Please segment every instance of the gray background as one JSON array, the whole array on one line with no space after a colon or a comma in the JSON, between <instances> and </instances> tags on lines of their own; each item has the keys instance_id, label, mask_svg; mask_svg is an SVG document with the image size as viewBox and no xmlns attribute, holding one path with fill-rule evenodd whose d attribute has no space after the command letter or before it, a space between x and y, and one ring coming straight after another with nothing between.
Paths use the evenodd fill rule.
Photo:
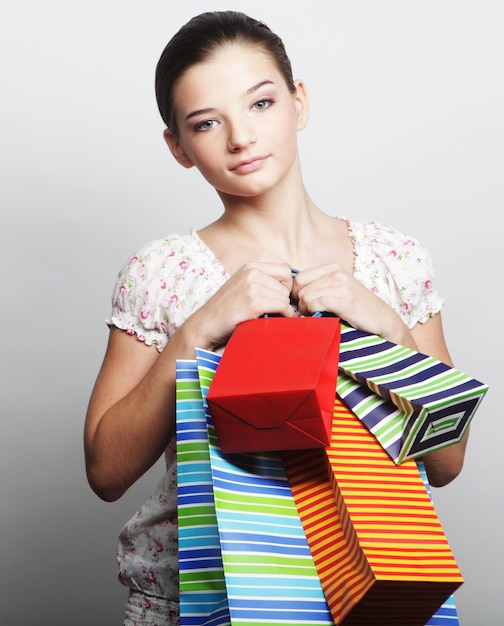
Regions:
<instances>
[{"instance_id":1,"label":"gray background","mask_svg":"<svg viewBox=\"0 0 504 626\"><path fill-rule=\"evenodd\" d=\"M195 172L181 169L166 150L153 94L153 68L167 40L190 16L203 10L237 8L265 20L284 37L297 77L305 78L311 95L312 118L300 137L306 183L316 202L329 213L361 219L373 218L415 234L430 247L446 304L444 317L447 340L458 368L492 385L474 422L464 471L454 484L434 492L436 507L466 581L457 595L462 626L495 626L504 624L501 454L504 431L499 398L502 350L502 234L504 141L503 6L499 1L292 1L189 2L110 0L80 2L19 0L3 10L0 22L1 105L1 320L0 555L0 625L97 626L120 625L126 590L116 581L115 543L120 528L147 496L162 471L160 463L116 504L101 503L89 488L84 475L82 428L87 401L104 352L112 284L123 261L144 241L205 224L219 215L218 199Z\"/></svg>"}]
</instances>

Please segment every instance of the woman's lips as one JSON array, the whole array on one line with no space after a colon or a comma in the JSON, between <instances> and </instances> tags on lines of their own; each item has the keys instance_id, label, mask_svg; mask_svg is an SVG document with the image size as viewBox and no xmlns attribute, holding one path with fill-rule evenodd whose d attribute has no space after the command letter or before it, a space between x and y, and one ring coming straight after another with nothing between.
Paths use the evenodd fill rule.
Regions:
<instances>
[{"instance_id":1,"label":"woman's lips","mask_svg":"<svg viewBox=\"0 0 504 626\"><path fill-rule=\"evenodd\" d=\"M261 167L268 157L265 156L256 157L244 160L240 162L232 168L232 172L233 171L240 174L246 174L255 171Z\"/></svg>"}]
</instances>

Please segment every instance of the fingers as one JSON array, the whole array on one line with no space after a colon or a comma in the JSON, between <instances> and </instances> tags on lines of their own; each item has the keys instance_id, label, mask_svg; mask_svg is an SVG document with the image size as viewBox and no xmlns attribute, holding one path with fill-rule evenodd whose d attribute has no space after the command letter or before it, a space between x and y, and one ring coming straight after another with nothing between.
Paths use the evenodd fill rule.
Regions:
<instances>
[{"instance_id":1,"label":"fingers","mask_svg":"<svg viewBox=\"0 0 504 626\"><path fill-rule=\"evenodd\" d=\"M269 276L285 287L290 295L293 287L293 281L292 270L289 264L285 263L263 263L265 262L257 263L251 262L242 267L240 271L249 273L256 271L263 275Z\"/></svg>"},{"instance_id":2,"label":"fingers","mask_svg":"<svg viewBox=\"0 0 504 626\"><path fill-rule=\"evenodd\" d=\"M232 275L229 279L204 306L205 312L205 327L211 334L214 342L216 337L221 340L229 336L238 323L257 318L265 314L275 314L287 317L294 317L295 313L290 301L290 294L292 287L292 277L288 264L259 263L248 263Z\"/></svg>"},{"instance_id":3,"label":"fingers","mask_svg":"<svg viewBox=\"0 0 504 626\"><path fill-rule=\"evenodd\" d=\"M344 298L348 296L349 282L352 278L339 266L335 264L329 264L308 269L298 273L293 281L292 297L296 300L299 311L302 315L312 314L319 311L338 314L338 304Z\"/></svg>"},{"instance_id":4,"label":"fingers","mask_svg":"<svg viewBox=\"0 0 504 626\"><path fill-rule=\"evenodd\" d=\"M393 338L399 337L401 343L409 340L402 337L406 328L397 313L381 298L352 275L336 264L328 264L300 272L294 279L293 290L293 295L297 300L298 312L303 315L312 315L318 311L333 313L354 327L382 336Z\"/></svg>"},{"instance_id":5,"label":"fingers","mask_svg":"<svg viewBox=\"0 0 504 626\"><path fill-rule=\"evenodd\" d=\"M346 272L337 264L325 264L327 265L318 266L298 272L293 279L293 284L292 295L297 298L298 298L300 290L307 286L315 283L321 281L326 285L334 284L335 281L339 281L344 276L348 276Z\"/></svg>"},{"instance_id":6,"label":"fingers","mask_svg":"<svg viewBox=\"0 0 504 626\"><path fill-rule=\"evenodd\" d=\"M291 270L288 264L250 263L243 267L239 278L243 293L243 297L247 299L249 309L253 318L269 313L292 317L295 313L292 307L290 298L293 282Z\"/></svg>"}]
</instances>

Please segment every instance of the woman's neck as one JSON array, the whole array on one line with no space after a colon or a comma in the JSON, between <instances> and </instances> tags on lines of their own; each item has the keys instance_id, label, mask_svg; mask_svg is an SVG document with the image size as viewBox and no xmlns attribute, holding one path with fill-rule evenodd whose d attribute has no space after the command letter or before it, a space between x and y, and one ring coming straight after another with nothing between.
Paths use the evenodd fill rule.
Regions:
<instances>
[{"instance_id":1,"label":"woman's neck","mask_svg":"<svg viewBox=\"0 0 504 626\"><path fill-rule=\"evenodd\" d=\"M240 267L249 261L286 262L299 269L319 264L348 260L343 264L351 266L352 259L348 252L340 260L337 249L343 253L349 242L345 224L322 212L304 190L286 202L284 194L281 202L276 202L274 198L246 199L234 199L230 204L227 198L223 198L226 208L224 214L215 222L199 231L199 235L214 253L229 273L233 273Z\"/></svg>"},{"instance_id":2,"label":"woman's neck","mask_svg":"<svg viewBox=\"0 0 504 626\"><path fill-rule=\"evenodd\" d=\"M309 196L303 187L294 193L273 193L263 196L252 198L231 198L220 195L226 210L214 225L223 233L228 233L244 241L249 240L256 246L258 242L262 242L264 247L270 251L280 246L287 252L298 248L302 243L316 228L318 220L324 215Z\"/></svg>"}]
</instances>

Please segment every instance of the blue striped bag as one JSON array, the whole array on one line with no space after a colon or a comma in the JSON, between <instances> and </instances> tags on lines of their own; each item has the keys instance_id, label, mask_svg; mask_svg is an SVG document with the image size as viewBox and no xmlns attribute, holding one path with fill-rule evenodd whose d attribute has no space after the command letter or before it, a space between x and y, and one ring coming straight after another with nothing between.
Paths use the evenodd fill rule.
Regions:
<instances>
[{"instance_id":1,"label":"blue striped bag","mask_svg":"<svg viewBox=\"0 0 504 626\"><path fill-rule=\"evenodd\" d=\"M434 358L405 347L394 344L379 337L353 328L343 323L341 329L339 372L337 387L338 395L372 432L396 463L421 457L427 453L454 444L461 440L484 396L488 390L488 386L445 364Z\"/></svg>"},{"instance_id":2,"label":"blue striped bag","mask_svg":"<svg viewBox=\"0 0 504 626\"><path fill-rule=\"evenodd\" d=\"M203 350L196 350L201 390L207 414L208 434L214 500L231 624L235 626L272 626L281 624L295 626L322 626L334 624L315 566L280 456L276 453L223 455L206 404L206 395L220 359L219 355Z\"/></svg>"},{"instance_id":3,"label":"blue striped bag","mask_svg":"<svg viewBox=\"0 0 504 626\"><path fill-rule=\"evenodd\" d=\"M455 595L451 594L448 598L430 619L425 626L459 626L458 612L457 611L455 601ZM432 502L432 495L425 467L422 461L417 461L417 465L418 467L427 492Z\"/></svg>"},{"instance_id":4,"label":"blue striped bag","mask_svg":"<svg viewBox=\"0 0 504 626\"><path fill-rule=\"evenodd\" d=\"M180 626L230 626L230 620L214 502L205 411L202 400L196 361L181 361L176 362L176 414L178 525L180 597Z\"/></svg>"}]
</instances>

